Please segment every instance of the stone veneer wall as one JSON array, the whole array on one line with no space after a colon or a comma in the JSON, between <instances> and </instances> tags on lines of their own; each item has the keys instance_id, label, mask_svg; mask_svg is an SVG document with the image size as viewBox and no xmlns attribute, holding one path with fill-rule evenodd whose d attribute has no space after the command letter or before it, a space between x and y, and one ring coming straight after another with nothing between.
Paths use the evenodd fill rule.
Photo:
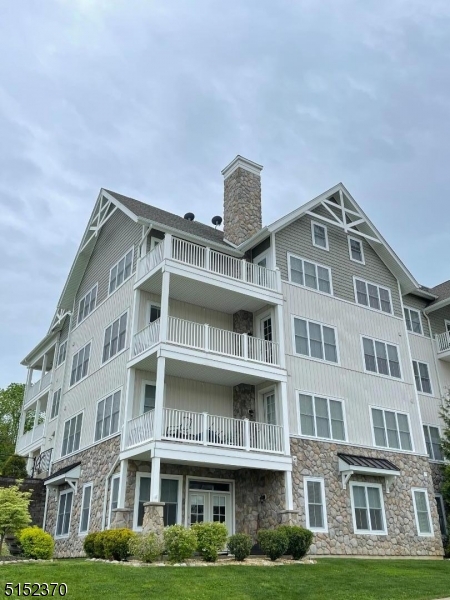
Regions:
<instances>
[{"instance_id":1,"label":"stone veneer wall","mask_svg":"<svg viewBox=\"0 0 450 600\"><path fill-rule=\"evenodd\" d=\"M239 167L224 180L224 237L234 244L238 245L248 239L262 228L261 199L261 176Z\"/></svg>"},{"instance_id":2,"label":"stone veneer wall","mask_svg":"<svg viewBox=\"0 0 450 600\"><path fill-rule=\"evenodd\" d=\"M253 313L245 310L241 310L233 314L233 331L237 333L246 333L253 336Z\"/></svg>"},{"instance_id":3,"label":"stone veneer wall","mask_svg":"<svg viewBox=\"0 0 450 600\"><path fill-rule=\"evenodd\" d=\"M434 488L434 492L437 494L441 493L441 488L443 481L443 470L444 464L433 463L429 462L432 478Z\"/></svg>"},{"instance_id":4,"label":"stone veneer wall","mask_svg":"<svg viewBox=\"0 0 450 600\"><path fill-rule=\"evenodd\" d=\"M239 384L233 387L233 417L239 419L243 419L247 418L254 421L255 417L256 404L255 397L255 386L248 384Z\"/></svg>"},{"instance_id":5,"label":"stone veneer wall","mask_svg":"<svg viewBox=\"0 0 450 600\"><path fill-rule=\"evenodd\" d=\"M320 555L417 556L443 556L443 551L430 467L427 458L414 455L383 451L382 453L372 450L357 447L345 446L333 443L291 438L291 452L297 459L293 467L293 486L294 508L299 511L299 524L306 526L303 476L324 477L327 514L328 518L328 533L316 533L310 553ZM342 487L341 477L338 471L338 452L368 456L385 458L393 462L400 470L401 474L391 486L389 495L385 490L384 479L379 477L353 476L350 481L383 483L383 494L388 535L355 534L353 528L349 483L344 491ZM429 500L434 531L434 537L422 537L417 535L411 487L428 488Z\"/></svg>"}]
</instances>

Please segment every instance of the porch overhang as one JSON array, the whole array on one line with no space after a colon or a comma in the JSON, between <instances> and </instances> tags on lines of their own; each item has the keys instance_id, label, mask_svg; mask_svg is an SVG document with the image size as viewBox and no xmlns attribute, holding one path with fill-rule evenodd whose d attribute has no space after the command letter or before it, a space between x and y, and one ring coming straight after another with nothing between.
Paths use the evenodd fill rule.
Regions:
<instances>
[{"instance_id":1,"label":"porch overhang","mask_svg":"<svg viewBox=\"0 0 450 600\"><path fill-rule=\"evenodd\" d=\"M81 462L78 462L63 468L57 471L48 477L44 481L44 485L50 487L57 487L62 485L66 483L70 485L73 490L76 491L77 484L80 477L81 471Z\"/></svg>"},{"instance_id":2,"label":"porch overhang","mask_svg":"<svg viewBox=\"0 0 450 600\"><path fill-rule=\"evenodd\" d=\"M353 474L382 477L385 479L386 492L389 493L391 485L396 477L400 477L400 470L390 461L385 459L338 453L339 461L339 471L342 477L342 486L345 490L348 482Z\"/></svg>"}]
</instances>

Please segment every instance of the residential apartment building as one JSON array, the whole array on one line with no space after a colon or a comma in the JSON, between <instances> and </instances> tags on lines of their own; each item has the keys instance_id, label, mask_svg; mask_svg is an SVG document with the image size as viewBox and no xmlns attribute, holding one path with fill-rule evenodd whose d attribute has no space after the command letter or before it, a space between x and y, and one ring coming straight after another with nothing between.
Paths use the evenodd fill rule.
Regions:
<instances>
[{"instance_id":1,"label":"residential apartment building","mask_svg":"<svg viewBox=\"0 0 450 600\"><path fill-rule=\"evenodd\" d=\"M261 226L261 166L238 155L224 170L224 227L219 216L211 227L197 222L190 212L184 218L102 188L64 288L49 332L24 360L28 377L17 449L45 479L47 490L45 528L55 536L57 556L79 556L85 533L110 527L157 529L167 524L218 521L226 523L229 533L246 532L255 537L257 529L284 523L300 523L315 532L312 554L356 555L443 556L441 535L445 530L444 507L439 493L442 458L439 447L441 399L450 381L450 284L427 290L414 278L341 183L269 226Z\"/></svg>"}]
</instances>

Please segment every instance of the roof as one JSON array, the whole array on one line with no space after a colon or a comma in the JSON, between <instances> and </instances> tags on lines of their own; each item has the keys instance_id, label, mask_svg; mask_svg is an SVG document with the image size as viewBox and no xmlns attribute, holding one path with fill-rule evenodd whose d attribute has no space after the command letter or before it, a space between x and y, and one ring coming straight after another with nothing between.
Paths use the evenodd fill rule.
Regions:
<instances>
[{"instance_id":1,"label":"roof","mask_svg":"<svg viewBox=\"0 0 450 600\"><path fill-rule=\"evenodd\" d=\"M72 470L81 465L81 461L77 461L79 462L71 463L71 464L64 467L53 473L44 479L44 481L52 480L65 474Z\"/></svg>"},{"instance_id":2,"label":"roof","mask_svg":"<svg viewBox=\"0 0 450 600\"><path fill-rule=\"evenodd\" d=\"M400 469L387 459L383 459L379 458L369 457L358 455L353 455L341 453L338 453L338 457L342 459L344 462L350 466L370 468L371 469L378 469L392 471L400 471Z\"/></svg>"},{"instance_id":3,"label":"roof","mask_svg":"<svg viewBox=\"0 0 450 600\"><path fill-rule=\"evenodd\" d=\"M450 298L450 280L449 280L435 286L432 288L430 288L430 292L436 295L437 299L431 305L436 304Z\"/></svg>"}]
</instances>

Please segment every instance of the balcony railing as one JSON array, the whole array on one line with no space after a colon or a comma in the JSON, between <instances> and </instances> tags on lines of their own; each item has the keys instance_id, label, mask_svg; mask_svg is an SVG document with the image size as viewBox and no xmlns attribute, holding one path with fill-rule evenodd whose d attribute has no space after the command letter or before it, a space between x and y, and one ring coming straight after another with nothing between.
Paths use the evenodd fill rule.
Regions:
<instances>
[{"instance_id":1,"label":"balcony railing","mask_svg":"<svg viewBox=\"0 0 450 600\"><path fill-rule=\"evenodd\" d=\"M279 291L279 285L276 271L216 251L206 247L195 244L179 238L172 238L169 247L162 242L140 259L138 267L138 279L142 278L161 262L167 258L229 278L251 284L268 290Z\"/></svg>"},{"instance_id":2,"label":"balcony railing","mask_svg":"<svg viewBox=\"0 0 450 600\"><path fill-rule=\"evenodd\" d=\"M31 443L41 439L43 437L45 422L43 422L35 427L31 430L18 437L17 446L17 451L19 452L31 444Z\"/></svg>"},{"instance_id":3,"label":"balcony railing","mask_svg":"<svg viewBox=\"0 0 450 600\"><path fill-rule=\"evenodd\" d=\"M444 352L449 351L450 349L450 331L449 333L448 331L443 333L435 335L436 345L438 354Z\"/></svg>"},{"instance_id":4,"label":"balcony railing","mask_svg":"<svg viewBox=\"0 0 450 600\"><path fill-rule=\"evenodd\" d=\"M251 451L273 453L283 453L283 428L278 425L250 421L246 419L238 419L227 417L170 408L164 408L162 426L160 434L161 439L183 443L198 444L206 446L214 446ZM154 439L154 409L129 421L126 428L126 443L128 449Z\"/></svg>"},{"instance_id":5,"label":"balcony railing","mask_svg":"<svg viewBox=\"0 0 450 600\"><path fill-rule=\"evenodd\" d=\"M42 391L43 391L50 385L52 378L52 370L43 375L40 379L27 388L25 396L25 403L28 403L34 398Z\"/></svg>"}]
</instances>

